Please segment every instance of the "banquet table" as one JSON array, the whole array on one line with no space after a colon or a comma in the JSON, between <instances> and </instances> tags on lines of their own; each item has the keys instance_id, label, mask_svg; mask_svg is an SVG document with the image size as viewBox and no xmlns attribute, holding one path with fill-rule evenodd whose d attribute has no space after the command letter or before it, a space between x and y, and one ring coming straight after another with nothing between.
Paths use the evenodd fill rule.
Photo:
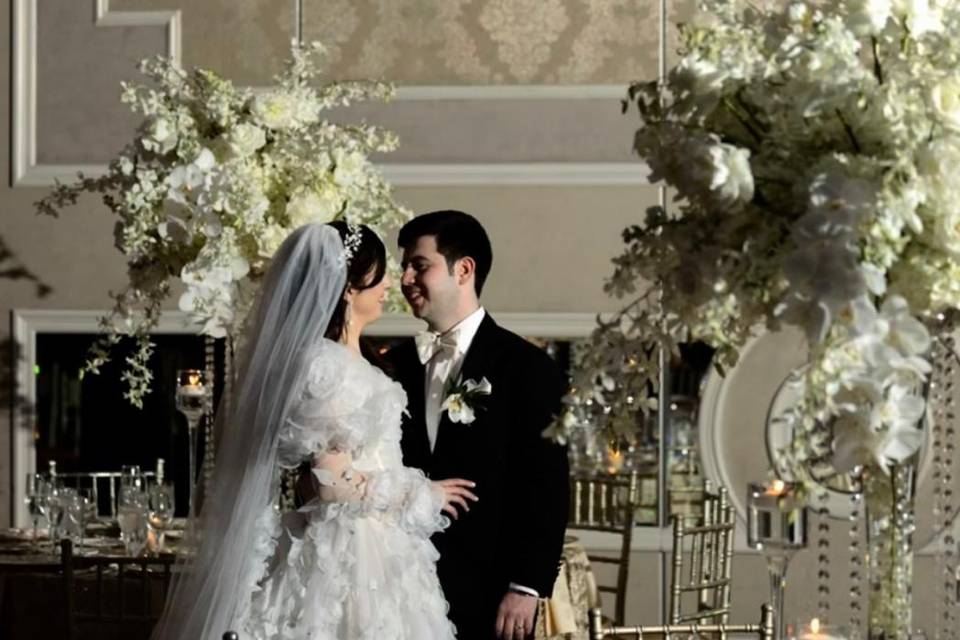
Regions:
<instances>
[{"instance_id":1,"label":"banquet table","mask_svg":"<svg viewBox=\"0 0 960 640\"><path fill-rule=\"evenodd\" d=\"M599 605L599 597L595 580L586 551L577 538L567 535L563 549L560 572L555 582L552 595L549 599L541 599L539 603L535 636L536 640L589 640L588 622L588 613L590 609Z\"/></svg>"},{"instance_id":2,"label":"banquet table","mask_svg":"<svg viewBox=\"0 0 960 640\"><path fill-rule=\"evenodd\" d=\"M4 640L67 638L66 605L60 554L53 554L53 546L49 539L41 538L35 546L30 540L28 533L14 529L0 531L0 637ZM85 555L97 554L122 557L124 549L120 539L109 535L90 537L80 552ZM96 579L93 571L75 573L77 588L77 607L91 611L96 589ZM123 587L128 602L143 602L141 584L136 580L126 580ZM148 584L151 607L159 610L164 601L159 579ZM104 583L103 601L109 603L116 602L116 582L107 579ZM95 636L106 640L117 637L106 631Z\"/></svg>"},{"instance_id":3,"label":"banquet table","mask_svg":"<svg viewBox=\"0 0 960 640\"><path fill-rule=\"evenodd\" d=\"M60 556L54 554L49 540L40 540L35 548L20 530L0 531L0 638L11 640L66 637L65 608ZM535 635L536 640L588 640L588 611L599 602L595 581L585 549L575 537L567 536L564 546L560 571L550 599L540 599ZM84 552L123 555L123 549L119 539L104 536L90 539ZM138 584L132 580L125 588L138 589ZM138 599L141 594L130 594L131 601Z\"/></svg>"}]
</instances>

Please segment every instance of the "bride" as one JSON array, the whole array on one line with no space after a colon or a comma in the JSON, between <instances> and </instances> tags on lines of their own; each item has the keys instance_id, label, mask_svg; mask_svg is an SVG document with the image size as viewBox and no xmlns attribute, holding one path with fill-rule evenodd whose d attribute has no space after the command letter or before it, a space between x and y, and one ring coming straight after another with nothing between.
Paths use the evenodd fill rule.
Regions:
<instances>
[{"instance_id":1,"label":"bride","mask_svg":"<svg viewBox=\"0 0 960 640\"><path fill-rule=\"evenodd\" d=\"M403 389L361 356L359 338L362 328L380 315L387 281L385 248L375 233L365 226L338 223L305 225L293 232L276 253L248 327L244 357L213 480L203 511L188 533L198 552L183 568L152 637L156 640L217 640L229 629L246 639L429 640L455 637L435 570L437 554L428 537L449 523L442 511L454 518L473 501L472 482L459 479L431 482L419 471L401 465L400 421L407 402ZM316 498L297 511L282 514L277 510L280 470L310 462Z\"/></svg>"}]
</instances>

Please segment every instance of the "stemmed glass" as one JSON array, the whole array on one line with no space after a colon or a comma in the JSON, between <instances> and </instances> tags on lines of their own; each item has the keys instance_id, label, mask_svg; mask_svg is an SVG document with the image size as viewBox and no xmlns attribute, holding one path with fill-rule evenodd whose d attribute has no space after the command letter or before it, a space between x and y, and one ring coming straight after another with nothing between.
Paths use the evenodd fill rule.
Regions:
<instances>
[{"instance_id":1,"label":"stemmed glass","mask_svg":"<svg viewBox=\"0 0 960 640\"><path fill-rule=\"evenodd\" d=\"M57 476L47 478L46 482L47 488L43 495L43 502L45 514L49 524L50 530L50 538L53 546L52 551L55 555L60 541L62 523L65 511L65 503L64 505L65 492L62 482Z\"/></svg>"},{"instance_id":2,"label":"stemmed glass","mask_svg":"<svg viewBox=\"0 0 960 640\"><path fill-rule=\"evenodd\" d=\"M39 520L45 516L45 494L47 490L47 484L46 479L43 474L35 473L28 473L26 480L26 491L25 500L32 523L32 548L36 552Z\"/></svg>"},{"instance_id":3,"label":"stemmed glass","mask_svg":"<svg viewBox=\"0 0 960 640\"><path fill-rule=\"evenodd\" d=\"M177 370L176 408L187 418L189 445L189 481L188 486L190 515L194 515L194 492L196 480L197 448L197 428L200 420L206 412L211 390L204 371L196 369Z\"/></svg>"},{"instance_id":4,"label":"stemmed glass","mask_svg":"<svg viewBox=\"0 0 960 640\"><path fill-rule=\"evenodd\" d=\"M120 527L121 539L124 543L127 554L133 556L138 555L146 542L147 536L147 498L146 493L129 488L125 491L121 491L120 504L118 510L118 523Z\"/></svg>"},{"instance_id":5,"label":"stemmed glass","mask_svg":"<svg viewBox=\"0 0 960 640\"><path fill-rule=\"evenodd\" d=\"M67 525L70 536L75 542L79 551L84 546L85 529L89 521L92 502L92 492L88 489L78 489L69 491L64 497L65 512L67 520Z\"/></svg>"},{"instance_id":6,"label":"stemmed glass","mask_svg":"<svg viewBox=\"0 0 960 640\"><path fill-rule=\"evenodd\" d=\"M150 487L148 495L149 499L148 524L157 535L157 551L160 552L164 550L165 533L171 526L173 521L175 502L173 485L168 483L159 483Z\"/></svg>"},{"instance_id":7,"label":"stemmed glass","mask_svg":"<svg viewBox=\"0 0 960 640\"><path fill-rule=\"evenodd\" d=\"M806 546L806 521L807 511L802 501L798 498L795 485L776 479L768 486L752 483L748 484L747 501L747 543L751 548L762 550L766 558L771 592L771 603L775 617L774 640L786 640L786 629L784 614L784 598L787 568L792 555L798 550Z\"/></svg>"}]
</instances>

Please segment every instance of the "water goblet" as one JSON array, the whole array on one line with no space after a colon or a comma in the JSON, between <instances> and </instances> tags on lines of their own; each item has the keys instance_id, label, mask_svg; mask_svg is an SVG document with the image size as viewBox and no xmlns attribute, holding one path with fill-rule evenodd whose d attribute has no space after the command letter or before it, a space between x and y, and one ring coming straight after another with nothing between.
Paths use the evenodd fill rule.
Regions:
<instances>
[{"instance_id":1,"label":"water goblet","mask_svg":"<svg viewBox=\"0 0 960 640\"><path fill-rule=\"evenodd\" d=\"M118 510L118 523L120 527L121 537L128 555L134 556L139 554L146 542L147 536L147 512L148 508L146 495L141 492L127 491L124 495Z\"/></svg>"},{"instance_id":2,"label":"water goblet","mask_svg":"<svg viewBox=\"0 0 960 640\"><path fill-rule=\"evenodd\" d=\"M49 524L50 537L52 544L52 553L57 554L61 535L61 528L63 521L65 511L64 506L64 488L60 479L56 477L52 477L47 480L47 490L44 495L45 514Z\"/></svg>"},{"instance_id":3,"label":"water goblet","mask_svg":"<svg viewBox=\"0 0 960 640\"><path fill-rule=\"evenodd\" d=\"M148 494L149 500L148 523L150 527L157 535L157 552L163 551L166 531L170 529L173 521L175 504L173 484L162 483L151 486Z\"/></svg>"},{"instance_id":4,"label":"water goblet","mask_svg":"<svg viewBox=\"0 0 960 640\"><path fill-rule=\"evenodd\" d=\"M32 526L32 547L35 552L37 548L37 541L39 520L45 517L45 513L44 496L47 489L47 485L46 480L43 474L35 473L27 474L26 485L25 500L31 520Z\"/></svg>"}]
</instances>

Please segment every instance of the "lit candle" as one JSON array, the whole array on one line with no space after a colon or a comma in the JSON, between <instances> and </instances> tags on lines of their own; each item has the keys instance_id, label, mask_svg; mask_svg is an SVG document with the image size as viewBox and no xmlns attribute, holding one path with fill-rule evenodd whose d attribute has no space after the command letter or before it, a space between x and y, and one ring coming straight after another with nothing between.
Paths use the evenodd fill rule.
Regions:
<instances>
[{"instance_id":1,"label":"lit candle","mask_svg":"<svg viewBox=\"0 0 960 640\"><path fill-rule=\"evenodd\" d=\"M623 453L620 451L612 447L608 447L608 465L607 470L609 474L614 475L618 473L623 465Z\"/></svg>"},{"instance_id":2,"label":"lit candle","mask_svg":"<svg viewBox=\"0 0 960 640\"><path fill-rule=\"evenodd\" d=\"M778 478L774 480L770 485L766 487L764 494L770 496L780 496L784 494L786 489L786 483L782 480Z\"/></svg>"},{"instance_id":3,"label":"lit candle","mask_svg":"<svg viewBox=\"0 0 960 640\"><path fill-rule=\"evenodd\" d=\"M840 629L821 623L818 618L813 618L808 624L803 626L801 633L797 636L797 640L846 640Z\"/></svg>"},{"instance_id":4,"label":"lit candle","mask_svg":"<svg viewBox=\"0 0 960 640\"><path fill-rule=\"evenodd\" d=\"M748 545L756 549L772 548L785 549L797 549L805 546L806 522L806 511L802 502L798 499L792 485L778 479L767 485L748 484L747 507L747 533Z\"/></svg>"}]
</instances>

